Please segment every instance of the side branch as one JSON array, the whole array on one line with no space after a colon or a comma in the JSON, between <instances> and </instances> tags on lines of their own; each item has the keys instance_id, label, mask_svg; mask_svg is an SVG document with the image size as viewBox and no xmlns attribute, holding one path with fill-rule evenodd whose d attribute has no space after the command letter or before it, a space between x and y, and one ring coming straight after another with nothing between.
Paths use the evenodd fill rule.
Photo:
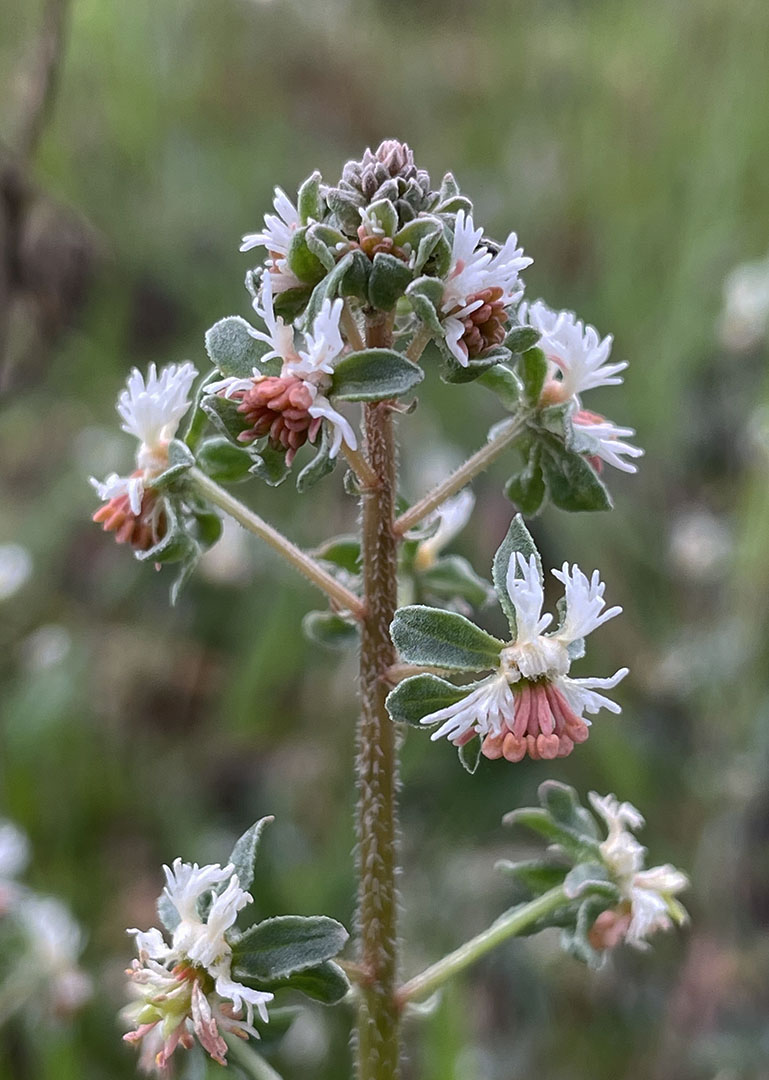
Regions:
<instances>
[{"instance_id":1,"label":"side branch","mask_svg":"<svg viewBox=\"0 0 769 1080\"><path fill-rule=\"evenodd\" d=\"M550 914L568 902L562 886L557 886L526 904L514 908L502 916L488 928L407 982L397 991L396 998L401 1008L409 1002L425 998L437 990L444 982L465 969L506 940L519 935L538 920Z\"/></svg>"},{"instance_id":2,"label":"side branch","mask_svg":"<svg viewBox=\"0 0 769 1080\"><path fill-rule=\"evenodd\" d=\"M477 475L488 467L520 434L524 427L524 419L520 416L513 416L496 436L474 454L452 474L396 519L393 526L395 533L401 536L416 525L452 495L460 490Z\"/></svg>"},{"instance_id":3,"label":"side branch","mask_svg":"<svg viewBox=\"0 0 769 1080\"><path fill-rule=\"evenodd\" d=\"M189 477L200 493L212 503L224 511L245 528L262 539L276 551L297 570L328 595L332 601L340 607L349 611L360 621L365 617L365 608L361 599L340 583L316 561L206 475L199 469L194 467L189 470Z\"/></svg>"}]
</instances>

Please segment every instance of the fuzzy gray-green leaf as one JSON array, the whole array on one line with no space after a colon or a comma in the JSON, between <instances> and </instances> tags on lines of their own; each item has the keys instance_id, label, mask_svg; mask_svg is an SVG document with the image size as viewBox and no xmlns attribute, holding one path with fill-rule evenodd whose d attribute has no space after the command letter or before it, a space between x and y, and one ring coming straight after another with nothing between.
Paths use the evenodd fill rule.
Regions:
<instances>
[{"instance_id":1,"label":"fuzzy gray-green leaf","mask_svg":"<svg viewBox=\"0 0 769 1080\"><path fill-rule=\"evenodd\" d=\"M368 349L349 354L336 364L331 391L334 397L350 401L370 401L385 400L403 395L420 383L424 377L424 371L396 350L383 349Z\"/></svg>"},{"instance_id":2,"label":"fuzzy gray-green leaf","mask_svg":"<svg viewBox=\"0 0 769 1080\"><path fill-rule=\"evenodd\" d=\"M309 917L289 915L268 919L249 928L231 943L233 971L235 978L242 976L259 981L285 978L296 972L311 968L336 956L344 946L349 936L345 928L335 920L324 916Z\"/></svg>"},{"instance_id":3,"label":"fuzzy gray-green leaf","mask_svg":"<svg viewBox=\"0 0 769 1080\"><path fill-rule=\"evenodd\" d=\"M387 697L386 706L393 721L425 729L420 722L426 716L455 704L463 699L474 686L457 686L432 674L419 674L403 680Z\"/></svg>"},{"instance_id":4,"label":"fuzzy gray-green leaf","mask_svg":"<svg viewBox=\"0 0 769 1080\"><path fill-rule=\"evenodd\" d=\"M420 605L413 605L397 610L391 626L392 639L403 660L409 663L461 671L481 671L497 667L503 642L487 633L460 614Z\"/></svg>"}]
</instances>

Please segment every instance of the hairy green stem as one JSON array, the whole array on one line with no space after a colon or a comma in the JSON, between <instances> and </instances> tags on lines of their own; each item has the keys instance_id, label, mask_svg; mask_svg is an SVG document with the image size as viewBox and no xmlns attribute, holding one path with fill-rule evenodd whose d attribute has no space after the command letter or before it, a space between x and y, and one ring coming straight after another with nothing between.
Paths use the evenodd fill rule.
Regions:
<instances>
[{"instance_id":1,"label":"hairy green stem","mask_svg":"<svg viewBox=\"0 0 769 1080\"><path fill-rule=\"evenodd\" d=\"M297 570L328 595L333 602L343 609L348 610L359 620L363 619L365 608L359 597L341 584L314 559L298 547L196 467L192 467L187 474L199 492L209 501L227 513L246 529L261 538Z\"/></svg>"},{"instance_id":2,"label":"hairy green stem","mask_svg":"<svg viewBox=\"0 0 769 1080\"><path fill-rule=\"evenodd\" d=\"M397 992L397 1001L402 1008L408 1002L426 998L435 991L445 982L508 939L519 935L537 920L553 912L568 901L562 886L557 886L528 903L512 909L503 915L488 928L404 984Z\"/></svg>"},{"instance_id":3,"label":"hairy green stem","mask_svg":"<svg viewBox=\"0 0 769 1080\"><path fill-rule=\"evenodd\" d=\"M488 467L522 432L525 422L521 416L513 416L495 436L467 460L454 472L399 517L394 524L395 533L401 536L437 508L449 497L460 490L477 475Z\"/></svg>"},{"instance_id":4,"label":"hairy green stem","mask_svg":"<svg viewBox=\"0 0 769 1080\"><path fill-rule=\"evenodd\" d=\"M419 360L425 348L432 338L433 334L431 330L426 326L422 326L414 335L407 348L405 354L408 359L415 363Z\"/></svg>"},{"instance_id":5,"label":"hairy green stem","mask_svg":"<svg viewBox=\"0 0 769 1080\"><path fill-rule=\"evenodd\" d=\"M363 974L360 985L356 1046L356 1075L359 1080L396 1080L400 1074L399 1011L395 999L398 974L397 923L397 816L398 754L396 729L384 708L388 686L384 675L396 660L389 629L397 603L397 540L392 529L396 489L396 453L394 440L392 402L364 405L365 445L367 460L377 479L376 486L361 492L362 524L361 549L366 614L361 627L360 678L361 713L358 727L356 760L358 905L357 912L358 963ZM370 316L367 326L367 347L388 347L392 336L385 316Z\"/></svg>"}]
</instances>

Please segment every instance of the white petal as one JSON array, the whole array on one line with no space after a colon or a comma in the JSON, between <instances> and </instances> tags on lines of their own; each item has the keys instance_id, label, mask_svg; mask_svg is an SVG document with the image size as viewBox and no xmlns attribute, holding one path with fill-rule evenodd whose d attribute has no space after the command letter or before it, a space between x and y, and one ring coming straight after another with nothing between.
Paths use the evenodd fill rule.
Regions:
<instances>
[{"instance_id":1,"label":"white petal","mask_svg":"<svg viewBox=\"0 0 769 1080\"><path fill-rule=\"evenodd\" d=\"M507 718L512 722L515 707L513 694L504 675L493 675L480 683L463 698L454 704L423 717L419 723L426 725L446 721L430 736L433 741L444 736L454 740L472 729L481 735L490 734L498 735L502 733Z\"/></svg>"},{"instance_id":2,"label":"white petal","mask_svg":"<svg viewBox=\"0 0 769 1080\"><path fill-rule=\"evenodd\" d=\"M521 552L514 552L509 561L506 580L507 591L516 612L516 645L532 643L552 621L553 616L549 614L542 615L544 596L543 584L536 556L532 554L527 560Z\"/></svg>"},{"instance_id":3,"label":"white petal","mask_svg":"<svg viewBox=\"0 0 769 1080\"><path fill-rule=\"evenodd\" d=\"M336 457L341 447L342 441L352 450L357 449L357 440L354 430L348 421L342 414L335 410L327 398L319 393L308 410L309 414L314 417L324 417L332 426L333 431L332 442L329 452L331 458Z\"/></svg>"},{"instance_id":4,"label":"white petal","mask_svg":"<svg viewBox=\"0 0 769 1080\"><path fill-rule=\"evenodd\" d=\"M566 644L573 642L585 637L602 624L622 612L622 607L616 606L604 611L605 603L604 597L605 585L599 578L599 573L596 569L589 580L576 564L564 563L561 570L552 570L553 575L565 586L566 613L564 621L555 636Z\"/></svg>"},{"instance_id":5,"label":"white petal","mask_svg":"<svg viewBox=\"0 0 769 1080\"><path fill-rule=\"evenodd\" d=\"M595 714L604 708L616 714L622 713L621 707L615 702L603 695L595 692L595 689L610 689L617 685L629 672L629 668L620 668L611 678L588 678L574 679L564 676L557 679L557 685L564 695L569 705L577 715L588 723L583 713Z\"/></svg>"}]
</instances>

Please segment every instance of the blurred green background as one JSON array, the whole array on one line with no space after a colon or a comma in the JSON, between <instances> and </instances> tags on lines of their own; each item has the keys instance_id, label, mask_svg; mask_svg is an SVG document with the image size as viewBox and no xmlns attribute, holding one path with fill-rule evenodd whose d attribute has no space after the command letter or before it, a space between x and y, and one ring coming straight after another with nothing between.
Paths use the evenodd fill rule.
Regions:
<instances>
[{"instance_id":1,"label":"blurred green background","mask_svg":"<svg viewBox=\"0 0 769 1080\"><path fill-rule=\"evenodd\" d=\"M326 912L350 924L352 909L354 661L310 649L298 626L318 597L253 540L230 533L171 611L167 577L139 564L88 521L96 503L86 476L126 468L134 447L120 432L112 404L130 366L190 359L204 366L203 331L221 315L248 312L240 234L258 229L276 183L291 191L316 166L331 183L345 161L386 136L407 140L435 180L452 168L491 235L515 230L535 263L526 273L528 296L573 309L615 339L614 357L631 361L624 388L591 395L590 406L636 428L647 455L636 478L613 473L614 514L569 516L551 508L532 526L547 561L598 565L626 615L593 640L584 674L632 667L620 693L623 717L599 717L587 746L555 765L484 763L475 778L463 774L450 747L409 734L403 759L403 929L409 974L494 918L507 904L507 883L491 867L522 840L500 828L502 812L529 801L546 775L635 801L645 811L652 862L673 861L692 872L690 931L656 939L653 954L621 953L598 975L559 953L555 934L504 947L452 986L433 1015L410 1024L408 1080L761 1080L769 1075L769 696L769 394L766 334L738 341L723 329L723 281L735 265L764 256L769 246L769 6L762 0L534 0L357 0L135 0L130 5L74 0L57 97L32 166L37 189L28 221L38 277L16 297L1 359L0 544L22 544L33 560L28 581L0 602L0 812L28 830L34 850L29 883L67 900L89 934L83 961L99 990L74 1021L36 1028L17 1019L0 1032L1 1080L103 1080L134 1075L135 1059L115 1018L132 949L123 927L152 925L163 860L221 860L235 836L261 814L275 813L255 891L259 913ZM439 469L480 444L500 409L480 387L446 387L432 380L402 427L404 493L415 498ZM349 1074L346 1011L309 1006L270 1059L287 1080L339 1080ZM307 546L352 527L356 512L336 474L301 500L287 487L248 491L261 512ZM38 2L4 0L0 14L0 137L11 143L42 15ZM483 573L509 521L501 463L477 483L477 515L457 546Z\"/></svg>"}]
</instances>

